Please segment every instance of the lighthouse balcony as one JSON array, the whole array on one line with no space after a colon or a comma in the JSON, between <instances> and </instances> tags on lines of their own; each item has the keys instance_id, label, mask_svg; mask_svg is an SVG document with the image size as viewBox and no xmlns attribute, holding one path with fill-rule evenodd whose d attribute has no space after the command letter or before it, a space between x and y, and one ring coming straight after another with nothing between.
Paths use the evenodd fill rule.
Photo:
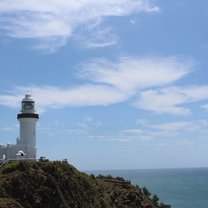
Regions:
<instances>
[{"instance_id":1,"label":"lighthouse balcony","mask_svg":"<svg viewBox=\"0 0 208 208\"><path fill-rule=\"evenodd\" d=\"M17 119L24 118L34 118L39 119L39 114L31 113L21 113L17 115Z\"/></svg>"}]
</instances>

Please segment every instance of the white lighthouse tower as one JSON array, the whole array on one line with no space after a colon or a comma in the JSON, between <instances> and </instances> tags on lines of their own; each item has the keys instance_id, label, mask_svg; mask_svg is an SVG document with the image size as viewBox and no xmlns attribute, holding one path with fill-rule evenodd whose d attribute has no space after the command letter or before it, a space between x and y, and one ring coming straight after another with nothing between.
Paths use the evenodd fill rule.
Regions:
<instances>
[{"instance_id":1,"label":"white lighthouse tower","mask_svg":"<svg viewBox=\"0 0 208 208\"><path fill-rule=\"evenodd\" d=\"M39 118L39 113L38 115L35 111L35 102L31 97L31 95L25 95L25 98L22 100L21 105L22 103L21 111L22 112L17 115L17 119L19 120L20 126L20 135L18 143L20 145L23 147L22 149L26 155L24 156L27 158L35 159L36 157L36 122L37 122Z\"/></svg>"}]
</instances>

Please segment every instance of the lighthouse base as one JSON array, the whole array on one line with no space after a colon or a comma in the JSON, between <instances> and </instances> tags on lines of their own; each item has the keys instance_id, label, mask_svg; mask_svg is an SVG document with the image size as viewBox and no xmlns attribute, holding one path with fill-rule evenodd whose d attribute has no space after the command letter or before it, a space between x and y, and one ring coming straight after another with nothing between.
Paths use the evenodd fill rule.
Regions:
<instances>
[{"instance_id":1,"label":"lighthouse base","mask_svg":"<svg viewBox=\"0 0 208 208\"><path fill-rule=\"evenodd\" d=\"M14 159L18 159L17 153L20 151L23 151L25 153L24 158L27 159L36 159L36 148L32 147L26 147L25 145L21 144L12 145L8 144L7 146L0 145L0 160L2 159L6 159L6 160L10 159L10 160Z\"/></svg>"}]
</instances>

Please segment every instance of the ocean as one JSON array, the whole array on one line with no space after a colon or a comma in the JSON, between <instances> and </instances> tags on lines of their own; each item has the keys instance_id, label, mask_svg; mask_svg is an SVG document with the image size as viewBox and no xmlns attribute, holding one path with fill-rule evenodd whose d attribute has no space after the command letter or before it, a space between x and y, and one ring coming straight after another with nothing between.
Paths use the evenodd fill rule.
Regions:
<instances>
[{"instance_id":1,"label":"ocean","mask_svg":"<svg viewBox=\"0 0 208 208\"><path fill-rule=\"evenodd\" d=\"M122 170L90 171L86 173L92 173L96 175L100 174L105 175L120 176L132 182L132 184L136 184L140 187L146 187L152 194L156 194L159 198L159 202L163 202L171 205L172 208L208 208L208 168L186 168L182 169L165 169L143 170Z\"/></svg>"}]
</instances>

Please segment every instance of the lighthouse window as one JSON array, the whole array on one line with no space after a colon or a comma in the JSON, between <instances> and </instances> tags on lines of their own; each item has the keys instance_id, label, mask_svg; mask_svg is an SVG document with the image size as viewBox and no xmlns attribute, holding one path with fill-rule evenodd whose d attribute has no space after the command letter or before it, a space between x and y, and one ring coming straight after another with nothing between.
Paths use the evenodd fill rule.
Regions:
<instances>
[{"instance_id":1,"label":"lighthouse window","mask_svg":"<svg viewBox=\"0 0 208 208\"><path fill-rule=\"evenodd\" d=\"M28 102L23 102L22 105L22 109L25 110L30 110L34 108L34 102L30 102L26 101Z\"/></svg>"}]
</instances>

